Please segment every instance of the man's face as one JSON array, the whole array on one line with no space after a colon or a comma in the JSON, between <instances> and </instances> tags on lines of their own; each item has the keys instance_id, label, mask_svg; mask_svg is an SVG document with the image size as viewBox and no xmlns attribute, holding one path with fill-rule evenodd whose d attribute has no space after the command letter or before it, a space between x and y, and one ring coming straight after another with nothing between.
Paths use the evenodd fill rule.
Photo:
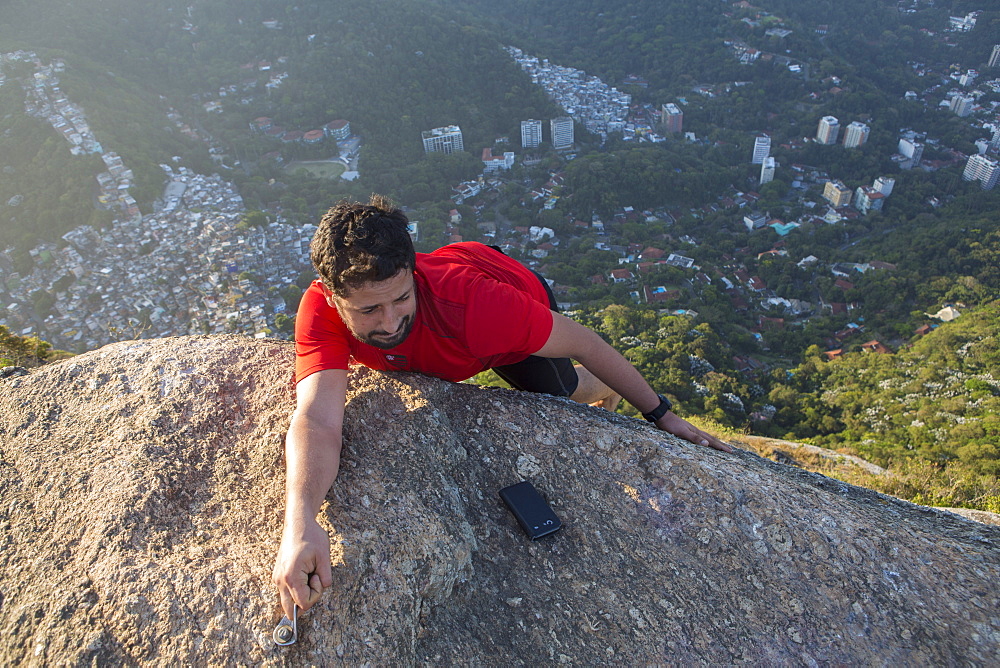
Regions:
<instances>
[{"instance_id":1,"label":"man's face","mask_svg":"<svg viewBox=\"0 0 1000 668\"><path fill-rule=\"evenodd\" d=\"M406 339L413 327L416 311L416 298L412 271L402 270L394 276L384 281L367 283L357 288L349 289L345 298L335 295L324 286L323 290L329 304L337 309L342 320L358 340L381 349L390 349L400 344Z\"/></svg>"}]
</instances>

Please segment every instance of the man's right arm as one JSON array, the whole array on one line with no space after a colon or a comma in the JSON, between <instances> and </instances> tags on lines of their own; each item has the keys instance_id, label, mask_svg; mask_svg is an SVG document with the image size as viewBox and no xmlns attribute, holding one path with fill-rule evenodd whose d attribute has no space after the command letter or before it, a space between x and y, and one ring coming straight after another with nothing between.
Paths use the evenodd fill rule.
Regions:
<instances>
[{"instance_id":1,"label":"man's right arm","mask_svg":"<svg viewBox=\"0 0 1000 668\"><path fill-rule=\"evenodd\" d=\"M273 573L273 581L278 588L283 612L291 619L294 603L305 611L318 600L324 589L332 584L329 537L315 518L338 473L347 385L347 370L330 369L312 373L296 385L297 401L285 443L286 473L286 506L282 538Z\"/></svg>"}]
</instances>

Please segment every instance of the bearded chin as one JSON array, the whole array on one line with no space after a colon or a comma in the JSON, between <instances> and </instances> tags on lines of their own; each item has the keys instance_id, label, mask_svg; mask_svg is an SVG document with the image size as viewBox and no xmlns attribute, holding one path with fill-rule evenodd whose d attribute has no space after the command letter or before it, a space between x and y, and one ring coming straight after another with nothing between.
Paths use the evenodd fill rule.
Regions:
<instances>
[{"instance_id":1,"label":"bearded chin","mask_svg":"<svg viewBox=\"0 0 1000 668\"><path fill-rule=\"evenodd\" d=\"M362 334L353 330L352 333L357 339L364 343L383 350L388 350L394 348L402 343L409 335L412 329L414 321L412 316L408 316L404 321L399 333L390 338L378 337L371 336L376 333Z\"/></svg>"}]
</instances>

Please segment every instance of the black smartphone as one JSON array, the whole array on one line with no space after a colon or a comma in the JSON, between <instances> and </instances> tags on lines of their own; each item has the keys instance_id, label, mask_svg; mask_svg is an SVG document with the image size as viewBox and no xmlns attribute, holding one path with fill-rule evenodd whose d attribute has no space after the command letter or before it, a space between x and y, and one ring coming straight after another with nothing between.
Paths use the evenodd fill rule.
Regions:
<instances>
[{"instance_id":1,"label":"black smartphone","mask_svg":"<svg viewBox=\"0 0 1000 668\"><path fill-rule=\"evenodd\" d=\"M524 481L499 490L499 495L531 540L535 540L558 531L562 526L561 522L544 499L529 481Z\"/></svg>"}]
</instances>

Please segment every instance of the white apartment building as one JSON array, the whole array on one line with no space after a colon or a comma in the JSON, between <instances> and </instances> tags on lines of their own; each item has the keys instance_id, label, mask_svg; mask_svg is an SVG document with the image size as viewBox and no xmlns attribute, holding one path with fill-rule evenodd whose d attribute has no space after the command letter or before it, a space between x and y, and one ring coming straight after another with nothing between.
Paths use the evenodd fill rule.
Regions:
<instances>
[{"instance_id":1,"label":"white apartment building","mask_svg":"<svg viewBox=\"0 0 1000 668\"><path fill-rule=\"evenodd\" d=\"M874 189L880 192L886 197L890 196L894 187L895 179L890 177L882 176L875 179L873 186Z\"/></svg>"},{"instance_id":2,"label":"white apartment building","mask_svg":"<svg viewBox=\"0 0 1000 668\"><path fill-rule=\"evenodd\" d=\"M529 119L521 122L521 142L522 148L537 148L540 144L542 140L542 120Z\"/></svg>"},{"instance_id":3,"label":"white apartment building","mask_svg":"<svg viewBox=\"0 0 1000 668\"><path fill-rule=\"evenodd\" d=\"M562 149L571 148L574 143L574 123L571 117L565 116L556 118L550 120L551 141L554 149Z\"/></svg>"},{"instance_id":4,"label":"white apartment building","mask_svg":"<svg viewBox=\"0 0 1000 668\"><path fill-rule=\"evenodd\" d=\"M769 156L762 161L760 176L760 185L773 181L776 167L776 162L774 158Z\"/></svg>"},{"instance_id":5,"label":"white apartment building","mask_svg":"<svg viewBox=\"0 0 1000 668\"><path fill-rule=\"evenodd\" d=\"M461 129L456 125L450 125L422 132L422 137L425 153L439 152L447 154L451 154L457 151L464 151L464 146L463 137Z\"/></svg>"},{"instance_id":6,"label":"white apartment building","mask_svg":"<svg viewBox=\"0 0 1000 668\"><path fill-rule=\"evenodd\" d=\"M991 55L988 61L988 67L1000 67L1000 44L998 44L993 47Z\"/></svg>"},{"instance_id":7,"label":"white apartment building","mask_svg":"<svg viewBox=\"0 0 1000 668\"><path fill-rule=\"evenodd\" d=\"M963 179L967 181L979 180L983 190L990 190L995 187L1000 176L1000 165L997 161L991 160L981 155L972 155L969 158L963 174Z\"/></svg>"},{"instance_id":8,"label":"white apartment building","mask_svg":"<svg viewBox=\"0 0 1000 668\"><path fill-rule=\"evenodd\" d=\"M751 162L751 164L763 164L764 160L769 156L771 141L770 137L766 136L756 136Z\"/></svg>"},{"instance_id":9,"label":"white apartment building","mask_svg":"<svg viewBox=\"0 0 1000 668\"><path fill-rule=\"evenodd\" d=\"M845 148L852 148L859 147L866 143L870 130L867 125L858 121L854 121L848 125L844 137L844 144Z\"/></svg>"},{"instance_id":10,"label":"white apartment building","mask_svg":"<svg viewBox=\"0 0 1000 668\"><path fill-rule=\"evenodd\" d=\"M898 145L898 152L908 160L900 164L901 169L909 169L920 164L924 147L923 143L913 140L904 137L899 140Z\"/></svg>"},{"instance_id":11,"label":"white apartment building","mask_svg":"<svg viewBox=\"0 0 1000 668\"><path fill-rule=\"evenodd\" d=\"M886 196L873 187L863 186L856 189L853 205L862 215L866 215L871 211L881 211Z\"/></svg>"},{"instance_id":12,"label":"white apartment building","mask_svg":"<svg viewBox=\"0 0 1000 668\"><path fill-rule=\"evenodd\" d=\"M970 115L975 102L974 98L970 96L956 95L951 98L951 101L949 107L958 117L966 117Z\"/></svg>"}]
</instances>

